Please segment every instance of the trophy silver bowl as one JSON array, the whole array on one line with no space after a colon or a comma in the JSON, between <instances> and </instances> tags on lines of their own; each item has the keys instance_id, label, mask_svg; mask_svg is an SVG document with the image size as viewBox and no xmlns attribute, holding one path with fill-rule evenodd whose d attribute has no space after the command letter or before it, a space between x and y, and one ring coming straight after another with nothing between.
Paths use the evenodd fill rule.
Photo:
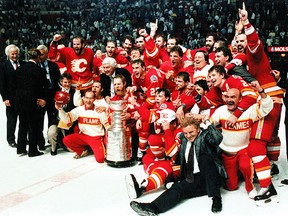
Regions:
<instances>
[{"instance_id":1,"label":"trophy silver bowl","mask_svg":"<svg viewBox=\"0 0 288 216\"><path fill-rule=\"evenodd\" d=\"M108 139L106 147L106 161L108 165L115 167L126 167L132 165L132 154L131 133L130 128L126 127L126 122L121 120L121 116L122 112L126 109L127 105L127 101L123 100L118 100L116 101L111 101L109 105L112 110L113 110L111 118L112 123L111 128L107 131L108 135Z\"/></svg>"}]
</instances>

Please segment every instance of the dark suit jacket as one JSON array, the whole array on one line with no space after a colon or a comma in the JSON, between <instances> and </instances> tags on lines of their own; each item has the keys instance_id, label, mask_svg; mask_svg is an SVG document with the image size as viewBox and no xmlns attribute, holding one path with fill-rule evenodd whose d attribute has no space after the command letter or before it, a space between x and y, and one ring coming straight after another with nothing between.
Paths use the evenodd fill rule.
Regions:
<instances>
[{"instance_id":1,"label":"dark suit jacket","mask_svg":"<svg viewBox=\"0 0 288 216\"><path fill-rule=\"evenodd\" d=\"M186 149L188 140L185 137L183 133L180 136L181 144L179 153L178 157L180 165L180 173L181 179L185 179L189 182L193 182L194 176L193 177L194 163L194 153L199 162L199 155L203 154L207 155L213 158L216 166L219 173L221 176L220 170L223 169L225 170L223 164L218 161L220 152L219 144L220 144L223 138L221 132L212 125L211 125L205 130L201 128L200 132L197 137L194 141L191 147L188 158L188 163L186 163L185 154ZM195 153L193 150L193 145L195 145ZM222 166L218 168L217 166Z\"/></svg>"},{"instance_id":2,"label":"dark suit jacket","mask_svg":"<svg viewBox=\"0 0 288 216\"><path fill-rule=\"evenodd\" d=\"M110 93L111 81L110 77L105 74L101 74L100 77L101 85L103 89L102 95L105 97L108 96L110 96ZM125 77L126 81L126 87L132 85L132 80L131 75L129 71L123 68L116 68L115 71L115 75L120 74L121 74Z\"/></svg>"},{"instance_id":3,"label":"dark suit jacket","mask_svg":"<svg viewBox=\"0 0 288 216\"><path fill-rule=\"evenodd\" d=\"M46 71L42 68L33 62L27 62L19 67L17 70L16 87L16 94L15 98L16 104L16 109L19 113L24 112L37 112L38 105L37 104L37 99L42 99L47 100L48 83L46 77Z\"/></svg>"},{"instance_id":4,"label":"dark suit jacket","mask_svg":"<svg viewBox=\"0 0 288 216\"><path fill-rule=\"evenodd\" d=\"M54 62L47 60L49 69L50 78L52 82L52 89L49 90L48 97L48 101L46 102L50 103L48 104L54 106L54 98L56 91L60 90L59 83L60 75L60 71L58 65Z\"/></svg>"},{"instance_id":5,"label":"dark suit jacket","mask_svg":"<svg viewBox=\"0 0 288 216\"><path fill-rule=\"evenodd\" d=\"M10 61L11 60L5 60L0 66L0 91L3 101L7 100L11 100L10 101L11 106L15 106L15 96L16 88L15 90L16 84L16 71ZM22 61L19 61L20 66L26 63Z\"/></svg>"}]
</instances>

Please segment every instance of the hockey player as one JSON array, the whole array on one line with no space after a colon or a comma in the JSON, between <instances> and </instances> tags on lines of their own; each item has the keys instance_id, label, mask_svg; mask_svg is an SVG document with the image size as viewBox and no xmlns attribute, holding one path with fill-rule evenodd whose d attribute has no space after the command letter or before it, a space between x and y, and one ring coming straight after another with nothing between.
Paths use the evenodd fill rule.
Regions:
<instances>
[{"instance_id":1,"label":"hockey player","mask_svg":"<svg viewBox=\"0 0 288 216\"><path fill-rule=\"evenodd\" d=\"M237 120L233 127L227 126L226 121L229 117L236 109L241 100L241 95L239 90L235 88L230 88L224 96L224 101L226 105L218 108L211 117L210 119L215 126L221 125L222 129L223 139L220 145L223 153L222 154L223 161L228 177L226 181L226 188L229 190L234 190L238 188L238 168L244 177L246 190L250 198L253 199L258 194L252 182L253 176L253 168L251 160L247 153L247 148L249 143L250 131L254 122L265 117L273 109L273 102L271 98L263 92L260 94L261 100L257 103L251 106L245 111L242 114ZM258 82L255 82L256 86L254 88L261 93L262 89ZM277 199L277 192L273 198Z\"/></svg>"},{"instance_id":2,"label":"hockey player","mask_svg":"<svg viewBox=\"0 0 288 216\"><path fill-rule=\"evenodd\" d=\"M172 93L173 90L175 90L175 85L176 87L174 80L179 72L187 72L192 79L194 71L194 70L192 65L186 65L182 58L183 58L183 53L182 49L178 46L173 46L175 47L172 47L169 54L170 54L170 61L167 61L163 63L159 69L165 73L165 78L164 87L169 89Z\"/></svg>"},{"instance_id":3,"label":"hockey player","mask_svg":"<svg viewBox=\"0 0 288 216\"><path fill-rule=\"evenodd\" d=\"M140 106L138 110L139 116L141 117L137 120L136 125L136 129L141 132L139 132L139 143L138 160L141 160L143 156L145 153L147 146L147 140L151 132L151 123L154 124L154 123L158 118L159 120L159 111L160 111L167 108L172 110L175 111L175 109L171 101L170 100L170 92L168 89L162 88L158 88L156 91L155 99L155 103L153 107L149 109L145 104ZM157 124L156 127L157 129Z\"/></svg>"},{"instance_id":4,"label":"hockey player","mask_svg":"<svg viewBox=\"0 0 288 216\"><path fill-rule=\"evenodd\" d=\"M202 97L199 93L195 98L198 105L200 109L205 109L209 108L213 106L217 107L223 104L222 95L226 92L231 88L237 88L241 91L242 99L239 105L233 114L228 118L227 123L229 126L233 126L242 113L248 108L255 103L258 95L256 91L250 87L248 83L240 77L234 76L227 77L226 71L224 67L220 65L215 65L210 68L208 76L213 86L208 93Z\"/></svg>"},{"instance_id":5,"label":"hockey player","mask_svg":"<svg viewBox=\"0 0 288 216\"><path fill-rule=\"evenodd\" d=\"M64 137L63 142L66 146L76 153L74 157L76 159L83 157L88 155L88 151L86 150L86 146L90 146L94 154L95 158L98 163L103 163L105 158L105 150L103 142L103 137L105 134L105 130L107 131L110 127L110 126L106 112L102 112L100 113L95 111L95 104L94 106L95 94L91 90L85 91L84 100L84 105L75 108L67 113L56 102L55 106L59 111L59 116L61 120L68 124L77 120L80 132L78 133L74 133Z\"/></svg>"},{"instance_id":6,"label":"hockey player","mask_svg":"<svg viewBox=\"0 0 288 216\"><path fill-rule=\"evenodd\" d=\"M141 184L138 183L134 175L132 174L125 176L126 185L129 197L132 199L138 198L140 196L144 193L158 188L164 184L167 178L171 178L174 179L174 173L173 168L174 160L179 150L179 136L181 132L181 128L178 126L175 112L170 109L165 109L160 111L160 118L156 122L161 124L162 130L159 134L151 134L148 139L149 147L146 152L142 160L143 162L143 166L145 173L149 176L143 180Z\"/></svg>"},{"instance_id":7,"label":"hockey player","mask_svg":"<svg viewBox=\"0 0 288 216\"><path fill-rule=\"evenodd\" d=\"M187 86L189 85L190 81L190 77L188 73L186 72L179 72L176 78L175 79L176 88L171 94L171 99L176 111L176 115L178 120L182 119L184 118L184 114L190 111L190 110L196 102L194 98L190 95L189 91L187 91Z\"/></svg>"},{"instance_id":8,"label":"hockey player","mask_svg":"<svg viewBox=\"0 0 288 216\"><path fill-rule=\"evenodd\" d=\"M282 104L275 101L279 100L274 100L274 106L271 112L262 120L253 125L250 138L251 140L248 149L248 154L252 158L261 189L258 196L254 197L258 205L264 205L272 201L271 197L275 194L275 190L271 181L270 165L269 158L273 165L273 161L277 161L280 153L280 140L278 136L278 133ZM277 85L275 78L272 74L272 70L267 56L265 53L263 44L260 40L258 35L255 29L248 20L248 13L246 10L244 2L243 4L243 8L239 10L240 23L239 24L243 26L247 40L244 40L243 47L245 49L249 71L259 82L264 91L270 96L277 98L275 99L283 98L283 90L279 87ZM241 34L242 38L243 34Z\"/></svg>"},{"instance_id":9,"label":"hockey player","mask_svg":"<svg viewBox=\"0 0 288 216\"><path fill-rule=\"evenodd\" d=\"M67 72L72 76L72 85L74 88L80 77L81 89L82 91L91 87L93 83L93 76L92 71L94 54L91 48L85 47L85 42L83 38L77 36L72 39L73 48L69 47L65 47L60 49L59 50L57 46L59 41L61 40L62 36L58 34L54 35L52 43L50 44L49 57L54 58L60 53L61 58L65 64L67 68Z\"/></svg>"}]
</instances>

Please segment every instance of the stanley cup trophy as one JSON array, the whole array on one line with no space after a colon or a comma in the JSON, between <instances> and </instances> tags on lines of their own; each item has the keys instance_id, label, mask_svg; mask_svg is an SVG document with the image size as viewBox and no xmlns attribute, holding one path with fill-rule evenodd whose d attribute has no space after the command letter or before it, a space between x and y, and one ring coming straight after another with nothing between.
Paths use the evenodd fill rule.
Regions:
<instances>
[{"instance_id":1,"label":"stanley cup trophy","mask_svg":"<svg viewBox=\"0 0 288 216\"><path fill-rule=\"evenodd\" d=\"M127 101L121 100L111 101L109 105L113 111L111 121L112 119L112 124L111 129L108 130L108 139L106 147L107 154L106 159L107 164L114 167L127 167L132 165L132 154L131 137L131 133L130 128L126 127L125 120L123 123L121 120L121 114L127 106Z\"/></svg>"}]
</instances>

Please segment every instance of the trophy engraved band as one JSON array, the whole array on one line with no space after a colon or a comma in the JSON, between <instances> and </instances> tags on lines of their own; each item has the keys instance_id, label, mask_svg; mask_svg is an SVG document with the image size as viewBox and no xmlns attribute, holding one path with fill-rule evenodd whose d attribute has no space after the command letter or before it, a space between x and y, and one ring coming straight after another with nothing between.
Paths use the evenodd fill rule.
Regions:
<instances>
[{"instance_id":1,"label":"trophy engraved band","mask_svg":"<svg viewBox=\"0 0 288 216\"><path fill-rule=\"evenodd\" d=\"M108 165L115 167L124 167L131 166L132 162L132 157L131 134L130 127L126 127L125 121L121 121L121 114L127 106L127 101L123 100L118 100L116 101L111 101L109 105L112 110L113 110L112 115L112 119L111 117L112 123L111 128L107 131L108 135L108 139L106 147L106 161Z\"/></svg>"}]
</instances>

